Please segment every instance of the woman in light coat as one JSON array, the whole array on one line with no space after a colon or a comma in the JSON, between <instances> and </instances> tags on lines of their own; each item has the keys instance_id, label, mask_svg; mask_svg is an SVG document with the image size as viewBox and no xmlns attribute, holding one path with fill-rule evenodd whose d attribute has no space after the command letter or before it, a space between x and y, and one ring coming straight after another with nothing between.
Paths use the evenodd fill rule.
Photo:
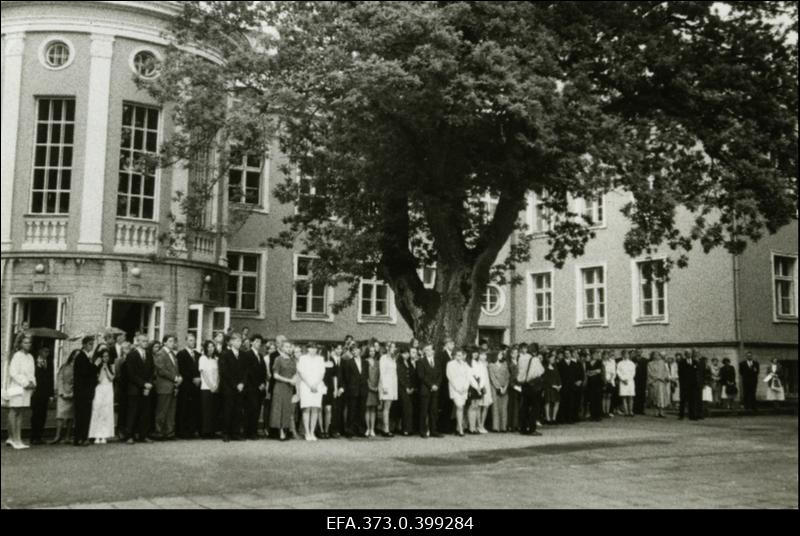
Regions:
<instances>
[{"instance_id":1,"label":"woman in light coat","mask_svg":"<svg viewBox=\"0 0 800 536\"><path fill-rule=\"evenodd\" d=\"M509 397L508 392L510 381L510 374L505 350L501 350L497 354L495 358L488 366L489 377L495 402L492 407L493 423L493 428L495 432L506 432L508 428L508 401Z\"/></svg>"},{"instance_id":2,"label":"woman in light coat","mask_svg":"<svg viewBox=\"0 0 800 536\"><path fill-rule=\"evenodd\" d=\"M69 443L70 437L71 427L75 414L73 398L74 379L73 361L79 349L75 349L70 354L67 360L58 368L56 380L56 395L57 399L56 406L56 434L54 438L49 444L57 444L63 441ZM62 428L65 436L62 439Z\"/></svg>"},{"instance_id":3,"label":"woman in light coat","mask_svg":"<svg viewBox=\"0 0 800 536\"><path fill-rule=\"evenodd\" d=\"M390 409L391 411L392 402L398 399L398 378L397 373L396 350L394 343L389 343L387 350L379 359L379 396L382 406L382 411L383 437L393 437L391 430Z\"/></svg>"},{"instance_id":4,"label":"woman in light coat","mask_svg":"<svg viewBox=\"0 0 800 536\"><path fill-rule=\"evenodd\" d=\"M21 434L23 411L31 406L31 396L36 386L35 373L35 360L30 352L32 343L31 336L23 335L18 340L16 351L13 355L9 364L6 391L5 395L8 401L9 412L8 417L8 437L6 444L15 449L26 449L30 446L22 442Z\"/></svg>"},{"instance_id":5,"label":"woman in light coat","mask_svg":"<svg viewBox=\"0 0 800 536\"><path fill-rule=\"evenodd\" d=\"M670 372L662 354L658 352L652 352L650 361L648 365L647 375L648 387L650 394L652 403L657 409L657 417L664 418L664 409L670 405Z\"/></svg>"},{"instance_id":6,"label":"woman in light coat","mask_svg":"<svg viewBox=\"0 0 800 536\"><path fill-rule=\"evenodd\" d=\"M298 380L297 385L304 429L304 436L306 441L318 441L315 433L322 404L322 397L327 392L324 384L325 364L323 356L317 353L317 347L315 343L308 343L306 353L300 356L297 365Z\"/></svg>"},{"instance_id":7,"label":"woman in light coat","mask_svg":"<svg viewBox=\"0 0 800 536\"><path fill-rule=\"evenodd\" d=\"M766 391L766 400L775 402L775 406L779 405L777 403L785 400L785 394L783 384L783 371L779 364L777 359L772 359L771 364L767 368L764 380L767 386Z\"/></svg>"},{"instance_id":8,"label":"woman in light coat","mask_svg":"<svg viewBox=\"0 0 800 536\"><path fill-rule=\"evenodd\" d=\"M453 402L455 408L457 428L457 434L460 438L464 436L464 407L467 402L469 389L470 387L477 388L477 383L474 378L469 364L466 363L464 350L459 349L454 352L454 359L448 362L446 366L446 375L448 383L449 396Z\"/></svg>"},{"instance_id":9,"label":"woman in light coat","mask_svg":"<svg viewBox=\"0 0 800 536\"><path fill-rule=\"evenodd\" d=\"M619 388L619 394L622 400L625 416L633 417L633 399L635 395L635 385L634 381L636 374L636 364L630 358L629 353L624 353L622 359L617 365L616 374L620 381Z\"/></svg>"}]
</instances>

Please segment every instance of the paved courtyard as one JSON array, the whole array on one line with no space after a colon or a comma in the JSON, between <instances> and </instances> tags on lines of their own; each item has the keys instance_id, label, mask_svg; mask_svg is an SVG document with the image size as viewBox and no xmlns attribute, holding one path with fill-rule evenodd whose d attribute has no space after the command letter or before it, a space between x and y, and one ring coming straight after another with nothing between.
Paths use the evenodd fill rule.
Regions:
<instances>
[{"instance_id":1,"label":"paved courtyard","mask_svg":"<svg viewBox=\"0 0 800 536\"><path fill-rule=\"evenodd\" d=\"M541 438L510 434L437 439L408 438L278 442L265 440L245 442L197 441L128 446L120 444L87 447L47 446L21 451L2 449L2 508L58 507L63 508L461 508L709 508L798 508L797 418L793 416L721 417L698 422L642 417L546 428Z\"/></svg>"}]
</instances>

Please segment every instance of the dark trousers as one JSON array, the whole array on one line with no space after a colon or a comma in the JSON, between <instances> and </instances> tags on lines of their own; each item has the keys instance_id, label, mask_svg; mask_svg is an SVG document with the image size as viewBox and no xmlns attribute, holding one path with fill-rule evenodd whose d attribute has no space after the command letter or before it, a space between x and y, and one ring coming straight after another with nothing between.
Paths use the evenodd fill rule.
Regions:
<instances>
[{"instance_id":1,"label":"dark trousers","mask_svg":"<svg viewBox=\"0 0 800 536\"><path fill-rule=\"evenodd\" d=\"M438 427L439 411L438 407L440 392L432 392L426 387L422 387L420 391L419 416L419 431L421 435L425 435L429 433L433 435L438 434Z\"/></svg>"},{"instance_id":2,"label":"dark trousers","mask_svg":"<svg viewBox=\"0 0 800 536\"><path fill-rule=\"evenodd\" d=\"M80 442L87 441L91 418L93 396L84 395L74 397L75 417L75 424L74 443L76 444Z\"/></svg>"},{"instance_id":3,"label":"dark trousers","mask_svg":"<svg viewBox=\"0 0 800 536\"><path fill-rule=\"evenodd\" d=\"M212 437L220 429L219 408L219 395L208 390L203 390L201 393L201 434L205 437Z\"/></svg>"},{"instance_id":4,"label":"dark trousers","mask_svg":"<svg viewBox=\"0 0 800 536\"><path fill-rule=\"evenodd\" d=\"M519 417L520 399L522 395L510 385L508 393L509 397L508 402L508 431L517 431L519 428Z\"/></svg>"},{"instance_id":5,"label":"dark trousers","mask_svg":"<svg viewBox=\"0 0 800 536\"><path fill-rule=\"evenodd\" d=\"M633 406L633 412L636 414L644 414L645 412L646 399L647 383L635 385L636 392L634 397Z\"/></svg>"},{"instance_id":6,"label":"dark trousers","mask_svg":"<svg viewBox=\"0 0 800 536\"><path fill-rule=\"evenodd\" d=\"M122 394L125 390L119 389L119 395L115 394L115 401L117 405L117 426L118 432L121 436L125 435L127 423L127 415L128 397Z\"/></svg>"},{"instance_id":7,"label":"dark trousers","mask_svg":"<svg viewBox=\"0 0 800 536\"><path fill-rule=\"evenodd\" d=\"M336 397L331 399L331 420L330 433L340 435L344 433L344 408L345 406L343 397Z\"/></svg>"},{"instance_id":8,"label":"dark trousers","mask_svg":"<svg viewBox=\"0 0 800 536\"><path fill-rule=\"evenodd\" d=\"M522 395L520 411L520 431L524 432L535 432L537 429L537 421L541 408L542 390L533 388L527 385L522 385Z\"/></svg>"},{"instance_id":9,"label":"dark trousers","mask_svg":"<svg viewBox=\"0 0 800 536\"><path fill-rule=\"evenodd\" d=\"M437 393L438 399L438 431L445 433L452 433L455 431L454 422L453 403L449 396L449 389L447 382L443 382Z\"/></svg>"},{"instance_id":10,"label":"dark trousers","mask_svg":"<svg viewBox=\"0 0 800 536\"><path fill-rule=\"evenodd\" d=\"M696 385L690 385L682 384L680 388L679 418L682 418L686 415L688 407L688 417L693 420L698 418L698 408L701 403L700 390Z\"/></svg>"},{"instance_id":11,"label":"dark trousers","mask_svg":"<svg viewBox=\"0 0 800 536\"><path fill-rule=\"evenodd\" d=\"M243 402L243 393L238 392L226 392L222 393L223 414L223 434L228 437L239 437L241 433Z\"/></svg>"},{"instance_id":12,"label":"dark trousers","mask_svg":"<svg viewBox=\"0 0 800 536\"><path fill-rule=\"evenodd\" d=\"M742 382L742 400L743 406L745 410L756 410L756 397L757 383L753 382Z\"/></svg>"},{"instance_id":13,"label":"dark trousers","mask_svg":"<svg viewBox=\"0 0 800 536\"><path fill-rule=\"evenodd\" d=\"M404 390L406 389L400 389L398 395L402 414L403 432L411 434L414 430L414 412L413 397Z\"/></svg>"},{"instance_id":14,"label":"dark trousers","mask_svg":"<svg viewBox=\"0 0 800 536\"><path fill-rule=\"evenodd\" d=\"M597 387L590 387L587 392L589 402L591 418L594 420L601 420L603 416L603 410L602 406L603 396L603 386L601 385Z\"/></svg>"},{"instance_id":15,"label":"dark trousers","mask_svg":"<svg viewBox=\"0 0 800 536\"><path fill-rule=\"evenodd\" d=\"M253 391L245 391L243 396L244 430L244 436L250 438L257 436L258 427L259 411L261 407L262 397L261 392L257 390Z\"/></svg>"},{"instance_id":16,"label":"dark trousers","mask_svg":"<svg viewBox=\"0 0 800 536\"><path fill-rule=\"evenodd\" d=\"M580 396L580 391L571 385L568 389L567 387L562 388L560 399L561 403L560 405L559 418L560 421L566 423L573 423L578 421L578 414L580 410L579 402Z\"/></svg>"},{"instance_id":17,"label":"dark trousers","mask_svg":"<svg viewBox=\"0 0 800 536\"><path fill-rule=\"evenodd\" d=\"M134 434L138 434L138 439L143 440L147 438L150 430L150 413L151 403L150 396L138 395L128 395L126 398L126 435L127 439L134 438Z\"/></svg>"},{"instance_id":18,"label":"dark trousers","mask_svg":"<svg viewBox=\"0 0 800 536\"><path fill-rule=\"evenodd\" d=\"M176 403L176 417L175 428L177 436L184 438L192 438L196 436L199 430L201 409L200 388L191 383L190 385L182 385L178 393Z\"/></svg>"},{"instance_id":19,"label":"dark trousers","mask_svg":"<svg viewBox=\"0 0 800 536\"><path fill-rule=\"evenodd\" d=\"M176 398L174 393L157 394L156 417L156 430L159 437L163 439L174 437L175 433Z\"/></svg>"},{"instance_id":20,"label":"dark trousers","mask_svg":"<svg viewBox=\"0 0 800 536\"><path fill-rule=\"evenodd\" d=\"M42 440L43 432L48 410L49 400L48 396L37 395L35 392L31 399L31 418L30 422L31 430L31 441L38 441Z\"/></svg>"},{"instance_id":21,"label":"dark trousers","mask_svg":"<svg viewBox=\"0 0 800 536\"><path fill-rule=\"evenodd\" d=\"M346 432L350 435L362 435L366 430L365 416L366 412L366 395L359 394L347 398L347 415Z\"/></svg>"}]
</instances>

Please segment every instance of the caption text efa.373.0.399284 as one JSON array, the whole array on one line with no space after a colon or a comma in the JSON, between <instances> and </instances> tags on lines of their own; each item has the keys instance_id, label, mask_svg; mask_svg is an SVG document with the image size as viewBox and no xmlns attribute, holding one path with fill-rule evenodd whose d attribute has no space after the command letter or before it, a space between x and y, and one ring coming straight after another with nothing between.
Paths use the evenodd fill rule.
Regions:
<instances>
[{"instance_id":1,"label":"caption text efa.373.0.399284","mask_svg":"<svg viewBox=\"0 0 800 536\"><path fill-rule=\"evenodd\" d=\"M340 516L329 516L325 527L329 530L470 530L474 529L472 517L422 516L409 517L403 516L366 516L362 517Z\"/></svg>"}]
</instances>

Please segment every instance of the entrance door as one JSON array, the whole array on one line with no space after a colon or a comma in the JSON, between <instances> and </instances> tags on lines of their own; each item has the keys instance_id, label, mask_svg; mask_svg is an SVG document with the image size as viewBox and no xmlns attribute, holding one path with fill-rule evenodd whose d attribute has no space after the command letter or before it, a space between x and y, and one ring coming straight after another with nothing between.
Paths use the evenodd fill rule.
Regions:
<instances>
[{"instance_id":1,"label":"entrance door","mask_svg":"<svg viewBox=\"0 0 800 536\"><path fill-rule=\"evenodd\" d=\"M9 355L13 354L13 347L17 334L29 328L47 328L63 330L66 298L38 298L32 299L20 298L12 300L12 316L11 337L9 337ZM48 338L32 337L32 352L35 357L41 348L45 347L49 348L48 368L50 373L54 375L55 367L54 363L60 354L61 342Z\"/></svg>"},{"instance_id":2,"label":"entrance door","mask_svg":"<svg viewBox=\"0 0 800 536\"><path fill-rule=\"evenodd\" d=\"M479 328L478 333L478 343L484 340L488 343L490 350L494 351L498 350L503 343L504 339L505 329L499 328Z\"/></svg>"}]
</instances>

